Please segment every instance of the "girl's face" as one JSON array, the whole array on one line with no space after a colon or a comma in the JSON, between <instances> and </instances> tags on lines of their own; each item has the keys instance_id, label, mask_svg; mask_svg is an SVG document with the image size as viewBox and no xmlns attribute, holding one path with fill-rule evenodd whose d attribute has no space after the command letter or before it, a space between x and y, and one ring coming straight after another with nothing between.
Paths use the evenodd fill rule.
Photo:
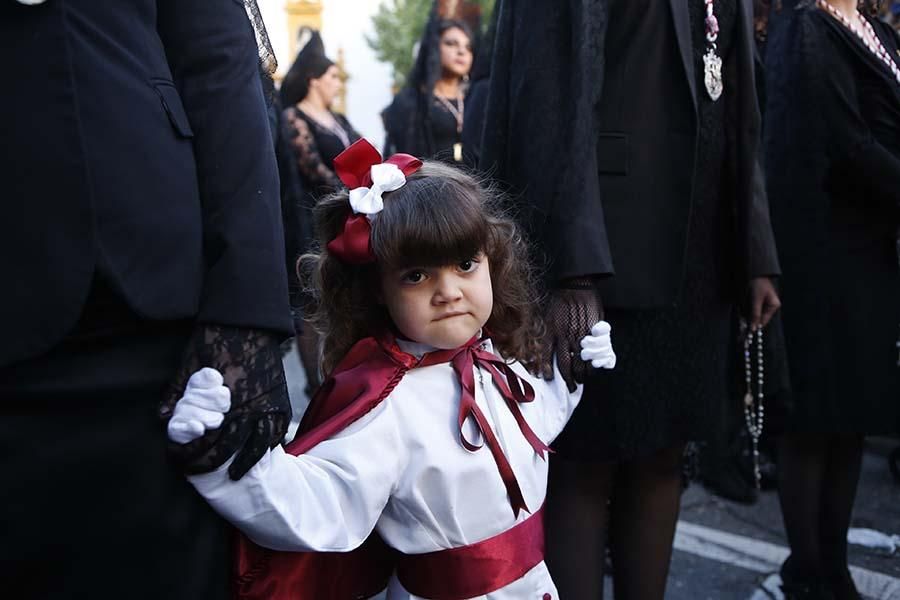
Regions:
<instances>
[{"instance_id":1,"label":"girl's face","mask_svg":"<svg viewBox=\"0 0 900 600\"><path fill-rule=\"evenodd\" d=\"M438 267L418 267L386 270L381 273L381 289L383 301L396 327L408 339L440 349L452 349L462 346L481 329L490 317L493 306L493 297L488 258L483 253L454 265Z\"/></svg>"},{"instance_id":2,"label":"girl's face","mask_svg":"<svg viewBox=\"0 0 900 600\"><path fill-rule=\"evenodd\" d=\"M330 106L340 91L343 84L340 75L340 71L336 65L331 65L321 77L314 79L310 79L309 92L318 94L325 106Z\"/></svg>"},{"instance_id":3,"label":"girl's face","mask_svg":"<svg viewBox=\"0 0 900 600\"><path fill-rule=\"evenodd\" d=\"M459 78L468 75L472 65L473 57L470 38L462 30L456 27L451 27L442 34L440 40L440 54L442 71L447 75Z\"/></svg>"}]
</instances>

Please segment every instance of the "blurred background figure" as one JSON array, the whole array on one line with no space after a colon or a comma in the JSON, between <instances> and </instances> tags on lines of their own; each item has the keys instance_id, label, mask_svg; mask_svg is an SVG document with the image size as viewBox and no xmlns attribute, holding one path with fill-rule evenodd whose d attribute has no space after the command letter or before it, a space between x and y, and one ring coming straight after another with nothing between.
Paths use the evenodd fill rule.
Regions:
<instances>
[{"instance_id":1,"label":"blurred background figure","mask_svg":"<svg viewBox=\"0 0 900 600\"><path fill-rule=\"evenodd\" d=\"M299 52L281 84L282 124L284 138L293 151L294 167L303 189L298 197L284 200L293 207L294 217L287 233L288 237L295 240L296 258L309 249L313 239L311 210L319 198L338 189L342 184L334 172L333 159L360 136L344 115L332 111L332 105L342 89L341 73L337 65L325 55L324 47L318 31L303 27L298 33ZM319 366L319 336L311 326L302 322L302 315L311 311L310 298L303 290L294 266L289 273L298 346L307 381L306 393L309 398L320 383Z\"/></svg>"},{"instance_id":2,"label":"blurred background figure","mask_svg":"<svg viewBox=\"0 0 900 600\"><path fill-rule=\"evenodd\" d=\"M385 154L401 152L424 158L434 158L454 162L462 162L465 151L462 140L466 108L466 97L469 75L473 63L475 39L473 32L477 32L480 21L480 7L463 2L443 2L438 0L434 5L419 45L416 61L404 87L385 110L383 116L386 131Z\"/></svg>"},{"instance_id":3,"label":"blurred background figure","mask_svg":"<svg viewBox=\"0 0 900 600\"><path fill-rule=\"evenodd\" d=\"M847 535L859 479L865 434L897 434L900 423L900 378L897 337L900 320L900 272L898 268L897 237L900 213L900 74L897 37L892 28L874 16L875 3L852 0L818 0L774 14L769 22L780 25L769 37L767 53L768 100L766 112L765 157L773 224L783 266L784 328L792 388L785 431L779 442L780 499L791 555L780 569L787 598L855 600L860 598L847 567Z\"/></svg>"}]
</instances>

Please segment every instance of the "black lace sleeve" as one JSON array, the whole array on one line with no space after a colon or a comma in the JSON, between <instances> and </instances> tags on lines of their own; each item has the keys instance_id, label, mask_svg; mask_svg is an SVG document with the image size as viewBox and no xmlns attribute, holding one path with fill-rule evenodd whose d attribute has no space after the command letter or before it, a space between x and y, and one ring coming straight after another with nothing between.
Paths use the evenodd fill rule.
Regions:
<instances>
[{"instance_id":1,"label":"black lace sleeve","mask_svg":"<svg viewBox=\"0 0 900 600\"><path fill-rule=\"evenodd\" d=\"M322 189L334 190L341 187L341 182L334 172L327 167L323 161L311 129L305 120L298 115L296 109L289 108L284 111L285 120L288 133L288 140L294 151L297 167L304 181L308 183L311 190Z\"/></svg>"},{"instance_id":2,"label":"black lace sleeve","mask_svg":"<svg viewBox=\"0 0 900 600\"><path fill-rule=\"evenodd\" d=\"M207 472L222 466L231 456L237 454L229 469L231 478L237 480L270 449L282 442L291 418L291 408L281 359L282 355L278 336L267 331L206 324L197 327L186 349L181 368L169 389L160 410L161 417L166 420L170 419L175 404L183 394L188 378L202 367L212 367L222 373L225 385L231 390L231 407L221 427L186 445L171 444L170 448L173 456L189 474Z\"/></svg>"}]
</instances>

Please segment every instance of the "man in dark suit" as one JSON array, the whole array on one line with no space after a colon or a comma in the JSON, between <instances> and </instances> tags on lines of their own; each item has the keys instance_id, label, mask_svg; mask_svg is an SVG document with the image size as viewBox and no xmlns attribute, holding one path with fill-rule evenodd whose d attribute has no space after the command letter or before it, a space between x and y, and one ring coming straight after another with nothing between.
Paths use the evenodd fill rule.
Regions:
<instances>
[{"instance_id":1,"label":"man in dark suit","mask_svg":"<svg viewBox=\"0 0 900 600\"><path fill-rule=\"evenodd\" d=\"M602 596L605 543L611 544L617 598L663 598L681 486L680 459L686 442L714 434L728 392L726 379L732 315L739 306L755 326L764 325L780 304L770 279L779 272L757 152L760 121L753 80L751 0L714 0L711 6L718 21L712 33L703 0L563 0L552 2L501 0L480 166L514 188L511 198L547 268L549 344L568 383L585 380L584 399L558 443L548 498L548 563L563 597L594 598ZM621 362L613 372L587 375L577 357L579 338L605 311ZM721 63L721 78L704 80L704 55L712 52Z\"/></svg>"},{"instance_id":2,"label":"man in dark suit","mask_svg":"<svg viewBox=\"0 0 900 600\"><path fill-rule=\"evenodd\" d=\"M184 482L179 466L194 471L217 468L237 451L229 472L236 479L283 436L290 417L278 345L292 330L288 307L276 168L260 82L256 41L242 1L234 0L132 0L110 3L87 0L0 3L1 71L6 82L0 100L0 136L7 151L0 166L3 189L0 253L5 284L0 301L0 468L5 482L0 487L0 581L28 597L225 598L228 592L229 547L226 526ZM163 418L169 412L186 376L205 364L222 370L233 395L232 410L222 426L175 461L167 460Z\"/></svg>"}]
</instances>

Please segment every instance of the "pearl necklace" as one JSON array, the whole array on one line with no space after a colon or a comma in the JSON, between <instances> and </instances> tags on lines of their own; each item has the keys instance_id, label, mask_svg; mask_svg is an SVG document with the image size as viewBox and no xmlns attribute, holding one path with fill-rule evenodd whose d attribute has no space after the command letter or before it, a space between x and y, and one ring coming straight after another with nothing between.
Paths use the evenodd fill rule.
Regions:
<instances>
[{"instance_id":1,"label":"pearl necklace","mask_svg":"<svg viewBox=\"0 0 900 600\"><path fill-rule=\"evenodd\" d=\"M744 415L746 424L751 437L752 443L754 474L757 489L761 488L761 474L759 464L759 454L758 445L764 428L764 406L763 401L764 393L763 332L761 327L754 331L748 329L744 342L744 366L746 390L744 397ZM752 366L751 349L754 342L755 335L757 372L756 391L756 402L754 398L752 380Z\"/></svg>"},{"instance_id":2,"label":"pearl necklace","mask_svg":"<svg viewBox=\"0 0 900 600\"><path fill-rule=\"evenodd\" d=\"M884 63L891 72L898 83L900 83L900 68L892 58L875 32L870 22L860 15L859 17L865 31L861 30L841 12L825 0L817 0L817 6L824 10L834 18L840 22L858 37L869 50Z\"/></svg>"}]
</instances>

